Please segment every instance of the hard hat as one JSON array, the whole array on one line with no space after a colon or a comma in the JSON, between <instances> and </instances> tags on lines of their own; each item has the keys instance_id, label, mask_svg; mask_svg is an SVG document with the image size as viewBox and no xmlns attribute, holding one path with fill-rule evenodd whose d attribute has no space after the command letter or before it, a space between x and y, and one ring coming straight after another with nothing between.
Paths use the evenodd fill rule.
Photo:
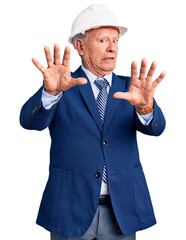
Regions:
<instances>
[{"instance_id":1,"label":"hard hat","mask_svg":"<svg viewBox=\"0 0 186 240\"><path fill-rule=\"evenodd\" d=\"M77 16L72 25L70 38L68 39L70 43L72 43L72 39L78 34L84 34L87 30L94 29L101 27L108 26L116 27L119 31L119 37L121 37L128 29L120 25L119 25L117 20L111 11L111 10L104 6L99 4L94 4L85 9Z\"/></svg>"}]
</instances>

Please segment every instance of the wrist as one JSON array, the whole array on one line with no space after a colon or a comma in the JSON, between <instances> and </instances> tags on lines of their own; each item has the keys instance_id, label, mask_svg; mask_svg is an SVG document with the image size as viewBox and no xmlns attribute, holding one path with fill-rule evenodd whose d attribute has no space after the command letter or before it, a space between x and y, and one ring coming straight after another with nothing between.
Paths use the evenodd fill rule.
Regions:
<instances>
[{"instance_id":1,"label":"wrist","mask_svg":"<svg viewBox=\"0 0 186 240\"><path fill-rule=\"evenodd\" d=\"M53 96L57 96L60 92L61 91L51 91L47 90L44 86L44 91L48 94Z\"/></svg>"},{"instance_id":2,"label":"wrist","mask_svg":"<svg viewBox=\"0 0 186 240\"><path fill-rule=\"evenodd\" d=\"M148 114L154 111L154 101L152 98L151 104L145 107L146 108L135 107L135 108L138 113L143 115Z\"/></svg>"}]
</instances>

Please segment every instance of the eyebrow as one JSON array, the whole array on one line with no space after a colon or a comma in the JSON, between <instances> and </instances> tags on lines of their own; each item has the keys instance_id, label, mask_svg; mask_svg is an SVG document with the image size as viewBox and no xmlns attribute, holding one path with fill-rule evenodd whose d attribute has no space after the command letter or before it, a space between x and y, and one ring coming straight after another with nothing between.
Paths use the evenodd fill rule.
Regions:
<instances>
[{"instance_id":1,"label":"eyebrow","mask_svg":"<svg viewBox=\"0 0 186 240\"><path fill-rule=\"evenodd\" d=\"M97 35L97 38L107 37L110 37L110 34L104 33L102 35L101 33L98 37ZM119 35L116 35L111 38L119 38Z\"/></svg>"}]
</instances>

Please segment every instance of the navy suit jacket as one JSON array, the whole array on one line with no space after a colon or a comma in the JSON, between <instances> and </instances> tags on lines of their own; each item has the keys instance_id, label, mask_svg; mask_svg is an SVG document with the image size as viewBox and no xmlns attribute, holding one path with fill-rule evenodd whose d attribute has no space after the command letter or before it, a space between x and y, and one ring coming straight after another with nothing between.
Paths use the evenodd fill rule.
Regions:
<instances>
[{"instance_id":1,"label":"navy suit jacket","mask_svg":"<svg viewBox=\"0 0 186 240\"><path fill-rule=\"evenodd\" d=\"M28 100L22 108L20 118L20 122L23 127L27 129L42 130L49 127L51 138L49 177L43 195L37 219L37 224L54 233L71 237L80 237L86 232L92 221L95 214L99 199L104 162L106 161L108 176L108 182L112 205L116 218L121 230L125 234L129 234L149 227L155 224L156 222L150 197L144 174L139 158L136 136L136 130L145 134L157 136L161 134L165 127L165 120L163 114L154 99L154 118L148 126L144 126L137 117L134 107L124 100L120 100L113 98L113 94L118 91L128 91L130 81L130 77L117 76L113 73L112 85L110 89L104 125L102 123L90 83L83 85L73 87L66 91L60 100L49 110L45 110L42 105L41 100L42 88ZM82 77L88 78L80 67L72 75L73 78ZM107 140L107 144L102 143Z\"/></svg>"}]
</instances>

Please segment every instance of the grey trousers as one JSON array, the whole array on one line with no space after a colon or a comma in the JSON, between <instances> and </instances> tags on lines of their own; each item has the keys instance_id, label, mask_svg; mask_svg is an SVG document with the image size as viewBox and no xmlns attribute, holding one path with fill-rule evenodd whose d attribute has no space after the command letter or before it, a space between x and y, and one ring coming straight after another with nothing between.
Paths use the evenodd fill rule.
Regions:
<instances>
[{"instance_id":1,"label":"grey trousers","mask_svg":"<svg viewBox=\"0 0 186 240\"><path fill-rule=\"evenodd\" d=\"M122 234L117 222L111 205L98 205L98 207L94 218L88 230L83 236L78 238L68 237L61 236L53 233L51 233L51 240L134 240L136 239L135 235L137 235L134 233L130 235L124 235Z\"/></svg>"}]
</instances>

